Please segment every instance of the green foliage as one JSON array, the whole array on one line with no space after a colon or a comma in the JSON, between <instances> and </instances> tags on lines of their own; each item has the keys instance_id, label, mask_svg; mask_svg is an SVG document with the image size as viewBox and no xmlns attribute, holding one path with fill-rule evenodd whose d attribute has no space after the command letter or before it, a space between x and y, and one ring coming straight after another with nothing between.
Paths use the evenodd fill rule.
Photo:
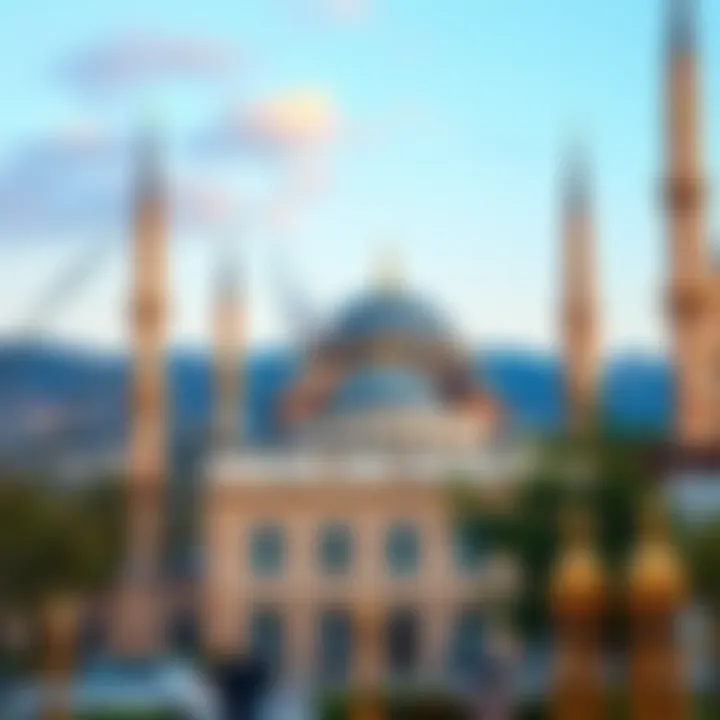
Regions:
<instances>
[{"instance_id":1,"label":"green foliage","mask_svg":"<svg viewBox=\"0 0 720 720\"><path fill-rule=\"evenodd\" d=\"M109 580L117 565L121 546L121 522L118 487L105 483L77 488L59 487L25 478L10 477L0 482L0 592L6 606L24 609L35 607L51 594L80 593L99 588Z\"/></svg>"},{"instance_id":2,"label":"green foliage","mask_svg":"<svg viewBox=\"0 0 720 720\"><path fill-rule=\"evenodd\" d=\"M645 489L649 484L648 458L651 447L646 441L609 434L597 433L581 437L557 437L548 439L540 449L530 474L521 480L511 507L490 507L481 503L469 504L465 498L459 514L473 526L479 542L497 550L507 551L519 561L523 575L523 589L511 611L516 625L525 638L542 638L550 629L548 594L550 575L558 556L562 515L568 506L580 504L591 512L602 558L609 568L617 570L625 563L635 532L635 522ZM619 620L611 619L610 626L619 626Z\"/></svg>"},{"instance_id":3,"label":"green foliage","mask_svg":"<svg viewBox=\"0 0 720 720\"><path fill-rule=\"evenodd\" d=\"M720 613L720 517L714 517L705 522L694 523L690 526L682 527L680 531L682 543L683 556L690 575L693 590L699 600L715 611Z\"/></svg>"},{"instance_id":4,"label":"green foliage","mask_svg":"<svg viewBox=\"0 0 720 720\"><path fill-rule=\"evenodd\" d=\"M22 477L0 473L0 618L12 618L31 631L31 636L21 648L12 649L3 647L0 651L2 667L20 672L36 662L34 642L39 637L37 632L43 607L57 597L68 596L80 599L87 594L103 588L114 576L120 559L122 535L122 521L119 485L112 482L99 481L92 486L72 487L60 486L29 477Z\"/></svg>"}]
</instances>

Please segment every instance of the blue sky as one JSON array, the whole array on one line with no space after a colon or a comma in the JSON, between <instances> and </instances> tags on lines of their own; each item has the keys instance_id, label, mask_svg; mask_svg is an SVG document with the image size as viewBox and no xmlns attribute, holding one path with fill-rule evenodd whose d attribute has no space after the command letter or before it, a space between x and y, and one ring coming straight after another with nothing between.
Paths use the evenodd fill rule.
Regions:
<instances>
[{"instance_id":1,"label":"blue sky","mask_svg":"<svg viewBox=\"0 0 720 720\"><path fill-rule=\"evenodd\" d=\"M398 251L408 283L436 300L472 344L552 347L555 342L559 183L564 157L572 145L583 142L593 163L606 348L660 348L665 340L660 303L665 259L659 192L662 162L663 0L242 0L148 0L106 4L84 0L33 0L4 9L0 69L3 111L0 115L0 161L3 169L43 138L76 126L127 137L150 113L166 134L170 167L195 183L221 187L246 211L241 230L212 227L179 228L172 238L172 341L196 346L207 341L211 276L220 237L232 236L250 265L250 329L255 344L284 341L291 335L274 268L280 256L311 303L323 314L367 283L381 250L390 245ZM116 221L91 232L84 226L63 235L6 231L0 241L0 332L12 332L33 301L89 242L107 243L107 253L98 269L45 324L48 335L85 344L116 346L123 344L126 298L125 227ZM148 38L173 38L219 48L233 57L230 70L200 77L157 77L154 82L109 83L92 93L71 69L87 54L116 46L129 34L141 32ZM198 150L196 140L231 114L253 117L254 110L279 98L312 98L325 122L291 163L242 147L214 155ZM713 180L720 158L712 121L720 112L720 60L720 5L706 0L701 4L708 176ZM253 205L281 206L293 193L291 220L279 226ZM711 227L720 230L720 214L712 208Z\"/></svg>"}]
</instances>

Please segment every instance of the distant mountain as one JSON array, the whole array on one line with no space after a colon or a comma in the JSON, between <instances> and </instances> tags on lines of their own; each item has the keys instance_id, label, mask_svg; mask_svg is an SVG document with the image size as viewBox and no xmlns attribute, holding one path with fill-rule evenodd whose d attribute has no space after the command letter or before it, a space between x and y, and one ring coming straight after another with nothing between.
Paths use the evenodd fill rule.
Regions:
<instances>
[{"instance_id":1,"label":"distant mountain","mask_svg":"<svg viewBox=\"0 0 720 720\"><path fill-rule=\"evenodd\" d=\"M50 346L0 346L0 453L23 454L37 451L40 446L47 456L66 447L120 448L125 428L128 370L127 359L121 356L92 354ZM556 357L529 352L495 350L479 354L475 369L486 388L500 399L518 423L529 430L547 430L557 427L562 417L561 367ZM671 371L662 358L650 356L623 356L612 359L605 371L601 391L604 416L614 425L637 430L657 430L667 427L670 415ZM172 437L176 445L196 444L206 438L211 406L210 360L204 355L178 352L168 360L168 387L170 392ZM296 363L291 353L278 350L255 353L250 359L244 381L248 394L246 425L254 442L270 442L274 434L272 410L275 400L292 375Z\"/></svg>"},{"instance_id":2,"label":"distant mountain","mask_svg":"<svg viewBox=\"0 0 720 720\"><path fill-rule=\"evenodd\" d=\"M604 415L611 422L620 427L661 432L669 429L672 418L673 379L671 366L661 358L643 355L629 355L615 359L608 365L604 377L602 394Z\"/></svg>"},{"instance_id":3,"label":"distant mountain","mask_svg":"<svg viewBox=\"0 0 720 720\"><path fill-rule=\"evenodd\" d=\"M556 428L561 424L563 413L562 365L558 357L522 351L492 351L478 357L478 375L489 389L502 399L518 423L530 430L544 430ZM617 428L636 431L661 432L669 426L671 417L672 377L671 368L663 358L651 355L625 354L611 359L604 369L600 383L601 413L607 423Z\"/></svg>"}]
</instances>

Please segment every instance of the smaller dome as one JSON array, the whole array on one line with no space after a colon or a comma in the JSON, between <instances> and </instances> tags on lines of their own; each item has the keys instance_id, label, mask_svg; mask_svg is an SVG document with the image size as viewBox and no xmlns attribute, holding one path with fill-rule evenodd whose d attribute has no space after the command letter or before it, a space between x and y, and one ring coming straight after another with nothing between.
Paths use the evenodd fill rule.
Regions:
<instances>
[{"instance_id":1,"label":"smaller dome","mask_svg":"<svg viewBox=\"0 0 720 720\"><path fill-rule=\"evenodd\" d=\"M420 373L411 369L394 367L370 367L358 371L345 378L334 393L331 403L331 411L344 413L388 408L393 409L426 406L434 406L440 403L430 380Z\"/></svg>"}]
</instances>

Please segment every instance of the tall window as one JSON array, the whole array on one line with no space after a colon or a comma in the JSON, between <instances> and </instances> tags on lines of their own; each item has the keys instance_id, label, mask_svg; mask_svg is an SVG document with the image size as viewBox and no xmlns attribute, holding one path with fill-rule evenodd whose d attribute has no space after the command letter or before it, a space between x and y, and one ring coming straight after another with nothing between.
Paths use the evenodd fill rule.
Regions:
<instances>
[{"instance_id":1,"label":"tall window","mask_svg":"<svg viewBox=\"0 0 720 720\"><path fill-rule=\"evenodd\" d=\"M269 608L257 608L252 614L250 628L250 646L252 658L264 664L272 674L281 671L284 651L284 625L282 616L276 610Z\"/></svg>"},{"instance_id":2,"label":"tall window","mask_svg":"<svg viewBox=\"0 0 720 720\"><path fill-rule=\"evenodd\" d=\"M318 632L319 636L319 650L318 657L320 674L325 681L336 682L342 682L347 679L351 662L351 648L352 628L350 614L346 609L332 608L322 612L319 618Z\"/></svg>"},{"instance_id":3,"label":"tall window","mask_svg":"<svg viewBox=\"0 0 720 720\"><path fill-rule=\"evenodd\" d=\"M250 544L250 558L253 574L258 577L277 577L282 573L285 561L285 544L284 537L281 527L274 525L265 525L258 527L253 531Z\"/></svg>"},{"instance_id":4,"label":"tall window","mask_svg":"<svg viewBox=\"0 0 720 720\"><path fill-rule=\"evenodd\" d=\"M420 545L417 528L409 523L399 523L390 527L386 540L386 565L391 574L397 576L411 576L417 574L420 556Z\"/></svg>"},{"instance_id":5,"label":"tall window","mask_svg":"<svg viewBox=\"0 0 720 720\"><path fill-rule=\"evenodd\" d=\"M420 618L415 608L398 608L391 611L388 617L386 633L387 663L390 673L394 676L407 676L416 671L420 660Z\"/></svg>"},{"instance_id":6,"label":"tall window","mask_svg":"<svg viewBox=\"0 0 720 720\"><path fill-rule=\"evenodd\" d=\"M462 573L471 573L477 570L481 564L483 553L483 548L480 536L476 530L468 522L458 521L453 528L452 547L452 554L453 564L456 570Z\"/></svg>"},{"instance_id":7,"label":"tall window","mask_svg":"<svg viewBox=\"0 0 720 720\"><path fill-rule=\"evenodd\" d=\"M320 563L324 573L331 575L339 575L346 574L350 569L352 561L352 535L349 527L341 524L332 524L321 528L319 536L319 547L318 547Z\"/></svg>"},{"instance_id":8,"label":"tall window","mask_svg":"<svg viewBox=\"0 0 720 720\"><path fill-rule=\"evenodd\" d=\"M451 638L450 657L450 663L455 677L465 679L475 679L480 671L483 655L483 623L481 611L474 607L466 607L461 609L456 616Z\"/></svg>"}]
</instances>

